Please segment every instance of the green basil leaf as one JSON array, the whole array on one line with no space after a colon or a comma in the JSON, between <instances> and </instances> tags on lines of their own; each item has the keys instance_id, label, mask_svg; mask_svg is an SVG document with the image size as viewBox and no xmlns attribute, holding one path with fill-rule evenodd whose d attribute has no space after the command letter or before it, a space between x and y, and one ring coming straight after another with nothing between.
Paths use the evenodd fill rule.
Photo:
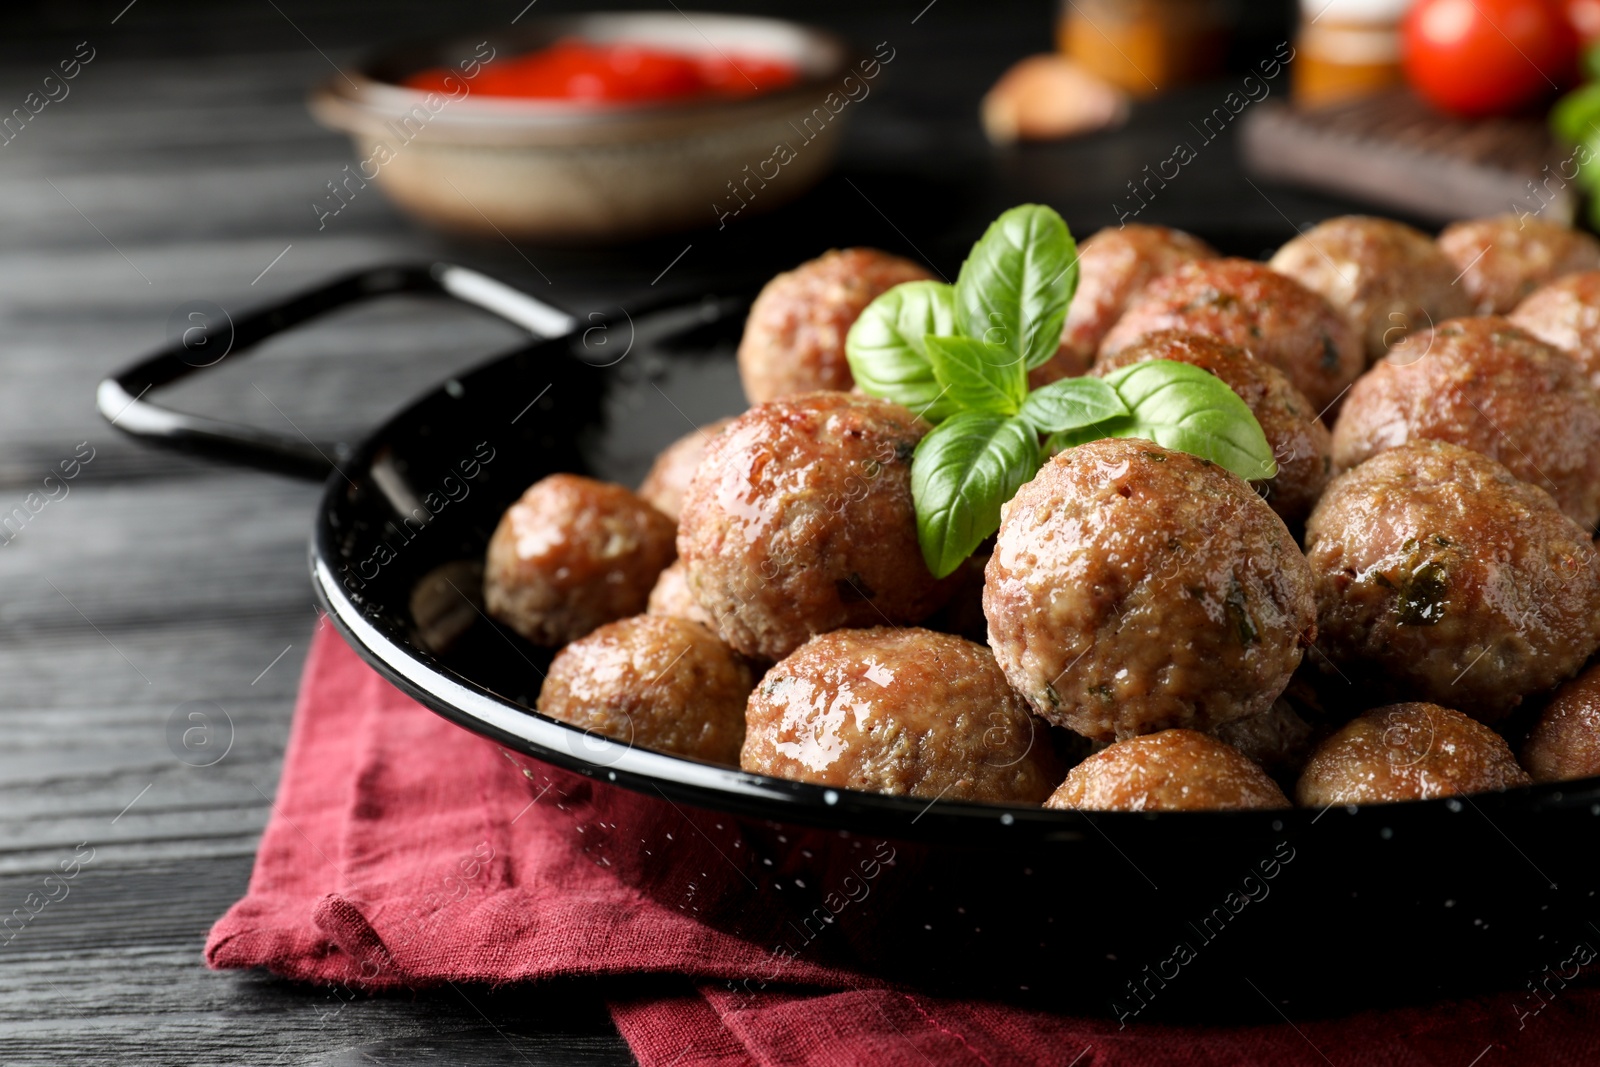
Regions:
<instances>
[{"instance_id":1,"label":"green basil leaf","mask_svg":"<svg viewBox=\"0 0 1600 1067\"><path fill-rule=\"evenodd\" d=\"M1278 469L1261 427L1244 401L1216 376L1198 367L1169 360L1154 360L1135 364L1112 373L1103 379L1117 391L1131 414L1099 425L1097 437L1141 437L1170 449L1181 450L1211 461L1248 480L1262 480L1274 477Z\"/></svg>"},{"instance_id":2,"label":"green basil leaf","mask_svg":"<svg viewBox=\"0 0 1600 1067\"><path fill-rule=\"evenodd\" d=\"M1048 361L1058 350L1067 308L1078 282L1078 250L1063 219L1052 209L1039 205L1023 205L1002 213L973 247L960 272L955 286L957 323L965 335L1008 348L1027 369L1033 369Z\"/></svg>"},{"instance_id":3,"label":"green basil leaf","mask_svg":"<svg viewBox=\"0 0 1600 1067\"><path fill-rule=\"evenodd\" d=\"M1581 86L1561 97L1551 108L1548 119L1550 128L1561 141L1575 145L1587 143L1595 136L1600 119L1600 84L1590 83Z\"/></svg>"},{"instance_id":4,"label":"green basil leaf","mask_svg":"<svg viewBox=\"0 0 1600 1067\"><path fill-rule=\"evenodd\" d=\"M961 409L935 378L923 340L926 335L947 335L955 333L954 288L945 282L915 281L897 285L877 297L863 311L846 335L846 355L856 384L867 393L902 404L932 422L938 422Z\"/></svg>"},{"instance_id":5,"label":"green basil leaf","mask_svg":"<svg viewBox=\"0 0 1600 1067\"><path fill-rule=\"evenodd\" d=\"M933 373L946 396L962 410L1001 415L1015 415L1027 395L1026 370L1009 350L967 337L942 337L929 334L923 339Z\"/></svg>"},{"instance_id":6,"label":"green basil leaf","mask_svg":"<svg viewBox=\"0 0 1600 1067\"><path fill-rule=\"evenodd\" d=\"M1037 432L1021 418L964 412L941 423L919 442L912 461L911 486L916 509L919 543L929 571L941 578L953 572L999 526L1001 506L1037 473L1040 461Z\"/></svg>"},{"instance_id":7,"label":"green basil leaf","mask_svg":"<svg viewBox=\"0 0 1600 1067\"><path fill-rule=\"evenodd\" d=\"M1059 380L1030 392L1020 410L1020 415L1041 433L1076 430L1129 414L1129 410L1114 388L1100 378L1078 377Z\"/></svg>"}]
</instances>

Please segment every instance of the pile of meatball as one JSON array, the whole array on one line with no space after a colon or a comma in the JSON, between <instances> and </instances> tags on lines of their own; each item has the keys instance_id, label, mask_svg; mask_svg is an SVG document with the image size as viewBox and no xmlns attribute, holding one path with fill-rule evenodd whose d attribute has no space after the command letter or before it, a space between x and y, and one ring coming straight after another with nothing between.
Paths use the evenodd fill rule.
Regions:
<instances>
[{"instance_id":1,"label":"pile of meatball","mask_svg":"<svg viewBox=\"0 0 1600 1067\"><path fill-rule=\"evenodd\" d=\"M506 512L488 547L485 596L490 615L555 654L536 706L540 713L626 744L826 787L922 798L1088 810L1206 810L1368 803L1444 797L1600 774L1600 558L1593 540L1600 494L1600 240L1532 216L1455 223L1436 239L1393 220L1343 216L1301 233L1265 263L1221 256L1190 234L1139 224L1100 231L1080 246L1080 281L1055 358L1032 373L1034 385L1160 358L1201 366L1234 389L1255 414L1278 461L1273 479L1250 483L1203 459L1135 438L1099 440L1055 453L1004 507L999 532L955 574L935 580L920 555L910 480L912 454L930 426L913 411L853 389L845 339L863 307L896 284L931 277L921 266L868 248L831 252L771 280L753 305L737 358L750 409L689 433L662 453L638 492L570 474L541 479Z\"/></svg>"}]
</instances>

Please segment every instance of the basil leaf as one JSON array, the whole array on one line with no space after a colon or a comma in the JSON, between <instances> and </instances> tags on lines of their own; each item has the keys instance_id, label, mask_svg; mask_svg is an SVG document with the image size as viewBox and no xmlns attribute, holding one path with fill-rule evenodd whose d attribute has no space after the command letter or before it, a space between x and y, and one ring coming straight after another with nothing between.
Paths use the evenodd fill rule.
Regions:
<instances>
[{"instance_id":1,"label":"basil leaf","mask_svg":"<svg viewBox=\"0 0 1600 1067\"><path fill-rule=\"evenodd\" d=\"M1016 414L1027 394L1026 372L1019 360L1007 349L966 337L942 337L929 334L923 339L933 373L940 386L946 390L945 396L963 410L1002 415Z\"/></svg>"},{"instance_id":2,"label":"basil leaf","mask_svg":"<svg viewBox=\"0 0 1600 1067\"><path fill-rule=\"evenodd\" d=\"M1037 473L1040 461L1037 433L1021 418L964 412L941 423L919 442L912 462L911 485L916 508L919 544L930 572L941 578L953 572L999 526L1001 506Z\"/></svg>"},{"instance_id":3,"label":"basil leaf","mask_svg":"<svg viewBox=\"0 0 1600 1067\"><path fill-rule=\"evenodd\" d=\"M1002 213L973 247L960 272L955 288L957 323L965 335L1008 348L1027 369L1033 369L1048 361L1058 350L1067 307L1078 281L1078 250L1063 219L1052 209L1039 205L1023 205Z\"/></svg>"},{"instance_id":4,"label":"basil leaf","mask_svg":"<svg viewBox=\"0 0 1600 1067\"><path fill-rule=\"evenodd\" d=\"M1130 365L1107 376L1104 380L1115 389L1131 413L1099 425L1093 437L1138 437L1215 462L1246 480L1263 480L1275 476L1277 469L1273 454L1256 419L1243 400L1215 375L1198 367L1169 360L1154 360ZM1062 444L1075 436L1069 433L1051 444Z\"/></svg>"},{"instance_id":5,"label":"basil leaf","mask_svg":"<svg viewBox=\"0 0 1600 1067\"><path fill-rule=\"evenodd\" d=\"M1020 410L1020 415L1041 433L1076 430L1130 413L1113 386L1098 378L1079 377L1062 379L1035 390L1028 395Z\"/></svg>"},{"instance_id":6,"label":"basil leaf","mask_svg":"<svg viewBox=\"0 0 1600 1067\"><path fill-rule=\"evenodd\" d=\"M954 287L936 281L915 281L898 285L877 296L862 312L846 336L846 355L856 384L867 393L902 404L932 422L938 422L961 409L935 379L923 340L928 334L947 335L955 332Z\"/></svg>"},{"instance_id":7,"label":"basil leaf","mask_svg":"<svg viewBox=\"0 0 1600 1067\"><path fill-rule=\"evenodd\" d=\"M1596 126L1600 119L1600 84L1591 83L1580 86L1562 97L1551 107L1548 120L1550 128L1558 138L1567 143L1577 145L1590 141L1597 134Z\"/></svg>"}]
</instances>

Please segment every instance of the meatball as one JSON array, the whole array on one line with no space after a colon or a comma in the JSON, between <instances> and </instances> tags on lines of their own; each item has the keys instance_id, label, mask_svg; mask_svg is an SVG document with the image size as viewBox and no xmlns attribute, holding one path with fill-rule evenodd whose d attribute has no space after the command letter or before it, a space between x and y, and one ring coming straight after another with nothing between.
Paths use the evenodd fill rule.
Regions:
<instances>
[{"instance_id":1,"label":"meatball","mask_svg":"<svg viewBox=\"0 0 1600 1067\"><path fill-rule=\"evenodd\" d=\"M1444 442L1421 441L1385 451L1334 480L1306 526L1306 553L1313 573L1318 616L1318 665L1356 683L1374 684L1375 697L1444 701L1474 717L1492 722L1516 707L1525 695L1547 690L1576 672L1600 644L1600 558L1588 536L1542 490L1516 479L1504 466L1481 454Z\"/></svg>"},{"instance_id":2,"label":"meatball","mask_svg":"<svg viewBox=\"0 0 1600 1067\"><path fill-rule=\"evenodd\" d=\"M1313 754L1296 785L1295 800L1302 806L1323 808L1329 805L1429 799L1497 790L1528 784L1530 779L1516 761L1504 739L1488 727L1459 712L1433 703L1400 703L1370 710L1345 725L1321 744Z\"/></svg>"},{"instance_id":3,"label":"meatball","mask_svg":"<svg viewBox=\"0 0 1600 1067\"><path fill-rule=\"evenodd\" d=\"M919 622L943 604L952 586L929 573L919 547L910 481L911 454L929 427L904 407L879 399L847 393L820 392L763 403L736 419L711 445L686 495L677 539L691 589L724 640L745 655L773 661L783 658L814 634L841 628Z\"/></svg>"},{"instance_id":4,"label":"meatball","mask_svg":"<svg viewBox=\"0 0 1600 1067\"><path fill-rule=\"evenodd\" d=\"M724 418L698 428L678 439L659 454L638 491L640 497L674 520L679 518L683 495L703 457L706 445L731 422L732 418Z\"/></svg>"},{"instance_id":5,"label":"meatball","mask_svg":"<svg viewBox=\"0 0 1600 1067\"><path fill-rule=\"evenodd\" d=\"M1413 330L1424 329L1446 319L1471 314L1474 305L1463 287L1454 284L1459 271L1427 234L1397 221L1363 216L1344 216L1323 222L1283 245L1268 265L1323 296L1334 308L1344 314L1364 346L1368 362L1376 360Z\"/></svg>"},{"instance_id":6,"label":"meatball","mask_svg":"<svg viewBox=\"0 0 1600 1067\"><path fill-rule=\"evenodd\" d=\"M1047 808L1101 811L1181 811L1238 809L1283 808L1291 806L1282 791L1257 764L1232 747L1205 734L1186 729L1172 729L1116 742L1079 763L1045 802Z\"/></svg>"},{"instance_id":7,"label":"meatball","mask_svg":"<svg viewBox=\"0 0 1600 1067\"><path fill-rule=\"evenodd\" d=\"M1600 390L1600 271L1588 271L1563 277L1540 288L1523 300L1509 316L1510 321L1544 342L1562 350L1575 360L1593 387Z\"/></svg>"},{"instance_id":8,"label":"meatball","mask_svg":"<svg viewBox=\"0 0 1600 1067\"><path fill-rule=\"evenodd\" d=\"M1102 341L1102 356L1113 355L1151 333L1172 328L1209 335L1249 350L1256 357L1278 368L1317 408L1317 415L1335 402L1366 366L1361 342L1347 322L1324 298L1263 264L1247 260L1228 258L1189 263L1151 282Z\"/></svg>"},{"instance_id":9,"label":"meatball","mask_svg":"<svg viewBox=\"0 0 1600 1067\"><path fill-rule=\"evenodd\" d=\"M1006 676L1041 716L1095 740L1123 739L1180 725L1202 730L1266 710L1286 686L1315 627L1310 571L1284 523L1245 482L1215 464L1138 439L1103 439L1064 451L1052 459L1004 508L996 546L987 568L983 601L991 645Z\"/></svg>"},{"instance_id":10,"label":"meatball","mask_svg":"<svg viewBox=\"0 0 1600 1067\"><path fill-rule=\"evenodd\" d=\"M982 802L1038 804L1048 796L1063 773L1044 724L1035 720L1004 678L988 648L958 637L916 628L839 630L816 637L769 670L750 698L746 713L747 733L739 764L746 771L819 784L879 793Z\"/></svg>"},{"instance_id":11,"label":"meatball","mask_svg":"<svg viewBox=\"0 0 1600 1067\"><path fill-rule=\"evenodd\" d=\"M658 575L674 558L674 523L665 515L623 487L571 474L554 474L535 483L503 515L488 546L484 592L488 613L537 645L558 646L580 638L602 624L643 611Z\"/></svg>"},{"instance_id":12,"label":"meatball","mask_svg":"<svg viewBox=\"0 0 1600 1067\"><path fill-rule=\"evenodd\" d=\"M1593 666L1560 688L1544 710L1522 748L1522 764L1536 782L1564 781L1600 775L1600 666Z\"/></svg>"},{"instance_id":13,"label":"meatball","mask_svg":"<svg viewBox=\"0 0 1600 1067\"><path fill-rule=\"evenodd\" d=\"M1443 440L1479 451L1499 461L1518 477L1549 492L1566 513L1590 530L1600 518L1600 466L1593 461L1600 448L1600 398L1572 359L1497 316L1449 320L1381 360L1352 388L1333 430L1334 461L1340 469L1350 469L1381 450L1415 439Z\"/></svg>"},{"instance_id":14,"label":"meatball","mask_svg":"<svg viewBox=\"0 0 1600 1067\"><path fill-rule=\"evenodd\" d=\"M698 622L709 626L712 622L711 617L698 603L688 586L686 568L683 560L677 560L662 571L649 595L647 606L647 614L673 617Z\"/></svg>"},{"instance_id":15,"label":"meatball","mask_svg":"<svg viewBox=\"0 0 1600 1067\"><path fill-rule=\"evenodd\" d=\"M929 279L933 276L915 263L871 248L833 250L769 281L752 305L738 352L738 367L746 396L752 405L784 396L818 390L850 390L854 384L845 353L845 340L850 327L868 304L880 294L904 282Z\"/></svg>"},{"instance_id":16,"label":"meatball","mask_svg":"<svg viewBox=\"0 0 1600 1067\"><path fill-rule=\"evenodd\" d=\"M1563 275L1600 268L1600 241L1591 235L1532 216L1505 215L1450 224L1436 241L1460 274L1460 283L1474 302L1478 314L1505 314L1539 287Z\"/></svg>"},{"instance_id":17,"label":"meatball","mask_svg":"<svg viewBox=\"0 0 1600 1067\"><path fill-rule=\"evenodd\" d=\"M1291 782L1303 766L1312 749L1314 729L1294 708L1287 699L1279 698L1267 711L1223 724L1211 732L1217 739L1238 750L1258 764L1274 779Z\"/></svg>"},{"instance_id":18,"label":"meatball","mask_svg":"<svg viewBox=\"0 0 1600 1067\"><path fill-rule=\"evenodd\" d=\"M682 619L651 615L641 615L610 623L565 647L553 660L537 701L538 712L623 743L727 765L737 765L745 730L744 707L756 680L752 668L705 626Z\"/></svg>"},{"instance_id":19,"label":"meatball","mask_svg":"<svg viewBox=\"0 0 1600 1067\"><path fill-rule=\"evenodd\" d=\"M1159 226L1132 224L1100 230L1079 246L1079 285L1069 307L1060 348L1055 357L1029 374L1034 388L1062 378L1083 375L1091 365L1102 340L1130 304L1154 278L1167 274L1187 262L1217 257L1217 253L1204 242L1184 232Z\"/></svg>"},{"instance_id":20,"label":"meatball","mask_svg":"<svg viewBox=\"0 0 1600 1067\"><path fill-rule=\"evenodd\" d=\"M1277 475L1265 483L1265 496L1271 507L1288 523L1302 522L1320 496L1332 472L1331 436L1307 398L1276 368L1253 357L1247 351L1213 337L1174 331L1164 331L1149 335L1098 361L1093 372L1099 376L1131 364L1156 359L1172 360L1200 367L1216 375L1246 402L1261 427L1278 465Z\"/></svg>"}]
</instances>

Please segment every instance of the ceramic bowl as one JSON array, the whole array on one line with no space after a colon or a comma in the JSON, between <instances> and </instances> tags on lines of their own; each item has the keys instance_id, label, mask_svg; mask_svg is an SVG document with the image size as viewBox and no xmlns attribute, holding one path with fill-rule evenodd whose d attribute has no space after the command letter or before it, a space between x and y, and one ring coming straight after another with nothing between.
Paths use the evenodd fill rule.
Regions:
<instances>
[{"instance_id":1,"label":"ceramic bowl","mask_svg":"<svg viewBox=\"0 0 1600 1067\"><path fill-rule=\"evenodd\" d=\"M314 89L310 109L323 124L351 135L357 157L325 190L317 212L335 214L371 183L414 217L443 229L551 242L615 241L711 225L776 207L810 189L830 169L852 104L869 94L883 64L854 57L840 40L827 33L781 20L692 12L602 14L541 20L514 31L389 49ZM599 42L632 42L692 53L757 54L788 60L801 72L794 86L752 97L620 105L494 97L472 93L472 82L486 64L572 37ZM449 93L430 93L399 84L410 74L438 66L459 72Z\"/></svg>"}]
</instances>

